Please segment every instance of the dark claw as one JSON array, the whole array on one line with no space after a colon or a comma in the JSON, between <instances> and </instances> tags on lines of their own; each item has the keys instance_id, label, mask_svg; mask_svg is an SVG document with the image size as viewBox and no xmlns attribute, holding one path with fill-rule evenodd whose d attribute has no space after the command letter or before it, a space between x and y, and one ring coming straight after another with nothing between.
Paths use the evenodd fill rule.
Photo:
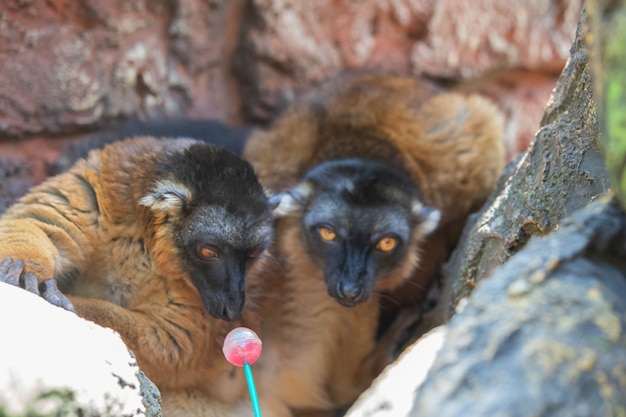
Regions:
<instances>
[{"instance_id":1,"label":"dark claw","mask_svg":"<svg viewBox=\"0 0 626 417\"><path fill-rule=\"evenodd\" d=\"M52 279L44 281L39 284L39 291L42 297L49 302L54 305L65 309L71 312L76 313L76 311L73 305L69 299L58 289L56 280Z\"/></svg>"},{"instance_id":2,"label":"dark claw","mask_svg":"<svg viewBox=\"0 0 626 417\"><path fill-rule=\"evenodd\" d=\"M11 258L5 258L0 263L0 282L4 282L24 289L43 298L53 305L63 308L76 314L74 306L68 298L58 289L56 280L50 279L39 283L35 274L31 272L24 273L24 263L21 259L15 261Z\"/></svg>"},{"instance_id":3,"label":"dark claw","mask_svg":"<svg viewBox=\"0 0 626 417\"><path fill-rule=\"evenodd\" d=\"M0 271L2 271L4 270L13 262L11 258L4 258L0 263Z\"/></svg>"},{"instance_id":4,"label":"dark claw","mask_svg":"<svg viewBox=\"0 0 626 417\"><path fill-rule=\"evenodd\" d=\"M0 264L0 282L4 282L15 286L19 286L19 279L24 267L24 263L20 260L14 261L10 258L5 258Z\"/></svg>"},{"instance_id":5,"label":"dark claw","mask_svg":"<svg viewBox=\"0 0 626 417\"><path fill-rule=\"evenodd\" d=\"M35 294L40 295L37 278L36 277L34 273L30 272L28 272L22 276L22 287L26 290L30 292Z\"/></svg>"}]
</instances>

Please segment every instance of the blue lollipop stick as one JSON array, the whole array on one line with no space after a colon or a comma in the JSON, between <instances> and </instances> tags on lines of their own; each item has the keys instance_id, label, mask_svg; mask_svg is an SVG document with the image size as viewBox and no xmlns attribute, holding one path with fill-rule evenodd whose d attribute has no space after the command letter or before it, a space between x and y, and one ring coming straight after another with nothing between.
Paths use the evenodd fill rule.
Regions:
<instances>
[{"instance_id":1,"label":"blue lollipop stick","mask_svg":"<svg viewBox=\"0 0 626 417\"><path fill-rule=\"evenodd\" d=\"M252 408L254 413L254 417L261 417L261 412L258 397L254 380L250 363L244 363L244 370L248 387L251 400Z\"/></svg>"}]
</instances>

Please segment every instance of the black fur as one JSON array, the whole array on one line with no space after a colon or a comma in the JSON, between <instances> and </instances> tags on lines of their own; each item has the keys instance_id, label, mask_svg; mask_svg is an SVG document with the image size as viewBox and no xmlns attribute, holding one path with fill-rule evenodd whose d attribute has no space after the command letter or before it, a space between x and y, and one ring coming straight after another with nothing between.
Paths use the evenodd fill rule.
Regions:
<instances>
[{"instance_id":1,"label":"black fur","mask_svg":"<svg viewBox=\"0 0 626 417\"><path fill-rule=\"evenodd\" d=\"M111 126L106 129L79 139L68 147L60 156L55 164L51 169L49 174L54 175L66 171L79 159L86 157L90 150L103 148L107 144L135 136L172 137L181 137L192 138L221 147L230 151L237 155L241 155L243 147L250 133L249 129L230 126L216 120L197 120L178 118L180 119L154 119L143 121L132 119L115 126Z\"/></svg>"},{"instance_id":2,"label":"black fur","mask_svg":"<svg viewBox=\"0 0 626 417\"><path fill-rule=\"evenodd\" d=\"M213 146L208 146L204 144L196 144L189 147L183 151L168 158L157 170L157 178L167 178L172 176L189 188L192 192L193 198L192 205L210 204L224 206L228 211L252 218L269 215L268 199L251 165L236 155L226 150Z\"/></svg>"},{"instance_id":3,"label":"black fur","mask_svg":"<svg viewBox=\"0 0 626 417\"><path fill-rule=\"evenodd\" d=\"M419 198L419 194L410 181L406 174L399 170L395 169L388 164L373 160L351 158L347 159L333 160L321 163L309 171L304 178L304 181L309 181L315 184L319 190L325 190L339 193L348 203L364 206L374 206L378 204L396 203L401 204L409 202L411 198ZM353 186L352 190L346 189L344 181L339 178L348 180Z\"/></svg>"}]
</instances>

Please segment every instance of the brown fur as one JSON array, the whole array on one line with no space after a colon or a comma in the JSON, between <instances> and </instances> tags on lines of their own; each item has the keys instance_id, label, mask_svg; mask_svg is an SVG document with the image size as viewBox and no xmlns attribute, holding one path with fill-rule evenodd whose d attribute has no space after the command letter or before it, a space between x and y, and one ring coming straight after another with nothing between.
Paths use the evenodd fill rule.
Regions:
<instances>
[{"instance_id":1,"label":"brown fur","mask_svg":"<svg viewBox=\"0 0 626 417\"><path fill-rule=\"evenodd\" d=\"M381 160L408 173L425 204L438 208L443 215L438 230L426 239L422 234L412 239L412 251L396 269L397 276L390 287L374 287L378 292L369 300L354 307L344 307L328 296L321 267L308 254L307 244L303 240L299 212L277 221L273 253L278 262L270 272L285 281L280 308L264 318L262 328L265 349L258 365L258 384L262 405L270 409L268 416L290 416L290 410L329 409L346 406L353 402L391 358L391 351L399 333L392 328L389 335L377 342L375 337L381 306L381 290L399 304L419 306L429 285L454 246L468 214L480 207L494 187L505 163L502 139L503 120L496 107L484 97L442 93L424 80L375 72L344 75L324 84L294 103L267 131L256 132L245 147L244 157L252 163L264 186L275 193L297 184L307 171L323 161L351 157Z\"/></svg>"},{"instance_id":2,"label":"brown fur","mask_svg":"<svg viewBox=\"0 0 626 417\"><path fill-rule=\"evenodd\" d=\"M80 316L116 330L136 356L139 366L160 389L166 416L187 415L178 408L181 397L186 404L197 402L202 404L215 402L215 407L224 407L247 395L244 375L233 371L233 367L224 359L221 348L225 334L239 324L258 329L258 299L249 298L241 322L229 322L212 318L207 312L198 292L183 269L179 255L168 238L167 224L160 221L154 212L138 203L154 185L154 171L163 158L192 144L187 140L162 140L144 137L116 143L90 155L88 159L79 161L69 172L49 179L34 189L6 212L0 220L0 260L9 257L25 261L25 272L34 272L39 281L69 275L74 278L59 281L59 288L67 294ZM248 281L248 292L252 294L264 291L258 283Z\"/></svg>"}]
</instances>

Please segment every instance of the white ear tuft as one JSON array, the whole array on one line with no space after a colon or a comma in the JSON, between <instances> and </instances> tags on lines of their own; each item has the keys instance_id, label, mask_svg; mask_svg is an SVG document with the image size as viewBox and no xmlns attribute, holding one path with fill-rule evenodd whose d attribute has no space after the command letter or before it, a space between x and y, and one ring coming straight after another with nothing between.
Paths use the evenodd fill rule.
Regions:
<instances>
[{"instance_id":1,"label":"white ear tuft","mask_svg":"<svg viewBox=\"0 0 626 417\"><path fill-rule=\"evenodd\" d=\"M151 193L143 197L138 204L148 207L153 210L157 211L174 212L179 212L185 209L191 200L192 195L189 189L179 183L167 180L163 180L158 182Z\"/></svg>"},{"instance_id":2,"label":"white ear tuft","mask_svg":"<svg viewBox=\"0 0 626 417\"><path fill-rule=\"evenodd\" d=\"M274 216L278 218L290 215L302 208L303 204L306 202L313 190L313 186L308 182L304 182L290 189L278 194L272 197L275 200L281 200L277 204L273 211Z\"/></svg>"},{"instance_id":3,"label":"white ear tuft","mask_svg":"<svg viewBox=\"0 0 626 417\"><path fill-rule=\"evenodd\" d=\"M412 213L417 216L420 222L418 228L420 229L420 233L425 236L431 233L436 229L439 224L441 217L441 212L436 208L423 205L419 200L414 200L412 208Z\"/></svg>"}]
</instances>

